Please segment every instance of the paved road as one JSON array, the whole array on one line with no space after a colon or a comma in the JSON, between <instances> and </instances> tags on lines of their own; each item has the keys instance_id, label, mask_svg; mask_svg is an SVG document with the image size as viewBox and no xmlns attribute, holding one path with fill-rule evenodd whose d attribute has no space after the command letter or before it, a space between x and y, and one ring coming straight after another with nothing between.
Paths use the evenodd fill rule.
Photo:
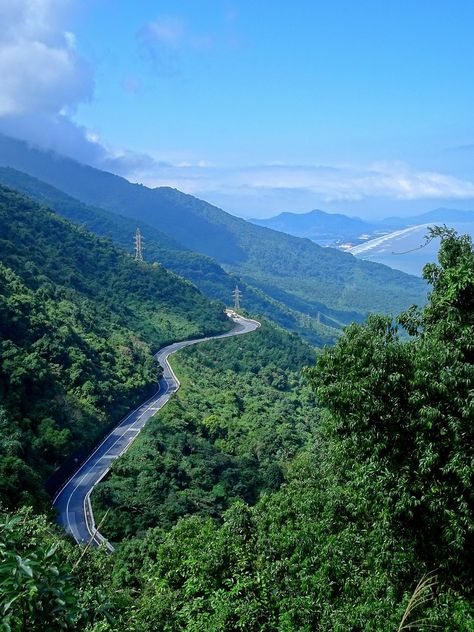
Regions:
<instances>
[{"instance_id":1,"label":"paved road","mask_svg":"<svg viewBox=\"0 0 474 632\"><path fill-rule=\"evenodd\" d=\"M228 312L235 324L232 330L222 335L174 343L156 352L155 357L164 370L157 392L149 399L127 415L109 434L62 488L53 500L53 506L58 510L58 521L73 537L78 544L91 541L96 545L104 544L111 552L114 548L96 529L90 501L90 495L94 487L108 472L114 459L122 455L130 446L150 417L163 407L178 388L180 384L167 360L170 355L187 346L210 340L249 333L259 327L260 323Z\"/></svg>"}]
</instances>

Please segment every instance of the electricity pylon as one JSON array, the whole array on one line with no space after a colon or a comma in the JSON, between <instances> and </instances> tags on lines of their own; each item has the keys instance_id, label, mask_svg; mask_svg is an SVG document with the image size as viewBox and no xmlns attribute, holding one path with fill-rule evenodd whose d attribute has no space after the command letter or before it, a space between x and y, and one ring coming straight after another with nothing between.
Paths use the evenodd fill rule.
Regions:
<instances>
[{"instance_id":1,"label":"electricity pylon","mask_svg":"<svg viewBox=\"0 0 474 632\"><path fill-rule=\"evenodd\" d=\"M242 298L242 293L239 288L237 284L233 293L234 307L235 311L240 309L240 302Z\"/></svg>"},{"instance_id":2,"label":"electricity pylon","mask_svg":"<svg viewBox=\"0 0 474 632\"><path fill-rule=\"evenodd\" d=\"M142 244L142 238L141 233L139 228L136 229L135 238L135 260L138 261L143 261Z\"/></svg>"}]
</instances>

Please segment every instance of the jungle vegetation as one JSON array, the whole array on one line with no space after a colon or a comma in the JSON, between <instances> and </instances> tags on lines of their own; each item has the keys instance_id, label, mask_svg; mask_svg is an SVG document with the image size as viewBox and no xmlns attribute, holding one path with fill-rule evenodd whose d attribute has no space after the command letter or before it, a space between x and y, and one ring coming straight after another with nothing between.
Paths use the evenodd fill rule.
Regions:
<instances>
[{"instance_id":1,"label":"jungle vegetation","mask_svg":"<svg viewBox=\"0 0 474 632\"><path fill-rule=\"evenodd\" d=\"M424 274L432 289L426 306L403 312L396 321L380 315L347 327L337 344L320 352L314 365L311 352L295 337L266 324L260 332L181 353L175 367L183 374L183 387L173 404L150 423L148 432L105 483L96 500L100 508L110 503L110 522L105 527L119 544L115 554L72 546L47 519L27 508L2 510L0 524L0 604L5 630L157 631L323 631L386 632L411 628L469 632L474 628L472 548L473 544L474 249L470 238L439 228L442 239L438 263L426 267ZM3 450L21 450L26 428L18 423L16 436L2 432ZM420 578L428 577L419 607L407 612L411 596ZM130 505L134 485L138 503ZM34 372L32 388L41 374ZM108 253L111 245L99 242Z\"/></svg>"},{"instance_id":2,"label":"jungle vegetation","mask_svg":"<svg viewBox=\"0 0 474 632\"><path fill-rule=\"evenodd\" d=\"M284 478L286 468L296 455L312 444L319 422L319 416L311 389L302 382L301 371L303 367L314 363L314 354L299 338L276 328L265 321L257 332L242 337L206 343L182 351L170 360L183 386L168 405L152 418L126 455L115 463L108 478L96 487L92 496L96 518L100 520L105 510L109 512L103 531L111 541L123 540L152 527L171 528L180 517L193 514L219 519L223 511L239 500L254 504L262 492L278 489Z\"/></svg>"},{"instance_id":3,"label":"jungle vegetation","mask_svg":"<svg viewBox=\"0 0 474 632\"><path fill-rule=\"evenodd\" d=\"M45 509L49 504L43 490L44 481L68 455L81 448L90 448L108 427L155 387L158 371L151 352L170 341L223 331L230 327L222 304L212 303L192 285L160 266L137 262L104 239L100 239L8 189L0 187L0 439L0 500L9 506L27 503Z\"/></svg>"},{"instance_id":4,"label":"jungle vegetation","mask_svg":"<svg viewBox=\"0 0 474 632\"><path fill-rule=\"evenodd\" d=\"M411 305L425 303L427 286L423 280L375 263L361 260L333 248L323 248L311 241L252 224L202 200L168 187L150 188L50 152L43 152L17 140L0 135L0 165L12 167L40 179L84 203L142 222L163 233L186 249L211 258L227 272L237 276L247 284L288 309L293 317L298 316L295 325L314 337L314 330L320 330L320 341L331 332L320 328L321 323L328 328L337 330L353 321L362 320L371 312L395 314ZM267 303L266 315L271 318L272 312Z\"/></svg>"},{"instance_id":5,"label":"jungle vegetation","mask_svg":"<svg viewBox=\"0 0 474 632\"><path fill-rule=\"evenodd\" d=\"M209 256L195 252L183 246L174 239L160 230L140 220L135 220L101 208L83 203L52 186L33 177L9 167L0 167L0 183L24 194L41 204L51 208L63 217L86 228L97 235L110 238L114 244L126 251L133 252L134 245L133 238L136 228L139 227L144 238L143 256L146 261L159 263L195 284L203 293L211 298L227 304L231 304L234 287L238 284L243 293L245 308L255 314L261 314L289 330L298 332L315 345L320 346L326 343L334 342L339 334L341 317L347 319L348 315L319 305L319 310L323 310L318 318L309 318L306 305L294 303L292 308L285 304L285 295L281 296L281 301L271 297L245 281L238 275L227 272L214 260ZM360 315L354 312L351 316L357 320L361 319Z\"/></svg>"}]
</instances>

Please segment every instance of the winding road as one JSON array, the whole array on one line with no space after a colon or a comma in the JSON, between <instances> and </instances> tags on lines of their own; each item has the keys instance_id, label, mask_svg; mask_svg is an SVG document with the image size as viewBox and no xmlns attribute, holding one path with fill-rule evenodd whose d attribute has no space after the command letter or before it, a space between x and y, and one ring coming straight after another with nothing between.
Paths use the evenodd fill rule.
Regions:
<instances>
[{"instance_id":1,"label":"winding road","mask_svg":"<svg viewBox=\"0 0 474 632\"><path fill-rule=\"evenodd\" d=\"M60 490L52 502L58 513L58 521L74 539L78 543L92 542L96 546L103 544L110 552L114 550L112 546L98 531L95 524L90 499L93 488L107 475L113 461L127 451L150 417L163 407L178 389L180 384L168 361L170 355L185 347L207 341L245 334L257 329L261 324L256 321L245 318L229 310L228 315L235 323L234 328L225 334L174 343L160 350L155 354L155 358L163 368L163 375L158 384L158 390L153 396L127 415L105 438Z\"/></svg>"}]
</instances>

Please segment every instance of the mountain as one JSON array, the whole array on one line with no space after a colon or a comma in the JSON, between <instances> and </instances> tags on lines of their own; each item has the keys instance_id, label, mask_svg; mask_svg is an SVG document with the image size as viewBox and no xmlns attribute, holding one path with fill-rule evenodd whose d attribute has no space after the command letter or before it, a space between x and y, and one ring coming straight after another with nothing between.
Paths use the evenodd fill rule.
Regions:
<instances>
[{"instance_id":1,"label":"mountain","mask_svg":"<svg viewBox=\"0 0 474 632\"><path fill-rule=\"evenodd\" d=\"M143 251L144 259L153 262L158 261L168 269L191 281L206 295L227 304L231 301L232 293L237 282L245 298L245 307L254 313L263 314L270 318L279 325L302 334L314 344L322 345L335 339L338 333L330 319L331 313L326 316L326 322L315 323L311 328L306 327L303 314L266 295L263 291L255 288L246 283L238 276L229 274L214 260L207 256L189 250L167 235L147 224L99 208L84 204L59 190L33 177L9 167L0 167L0 183L27 195L41 204L45 204L67 219L83 226L94 233L112 239L113 243L131 253L134 249L133 237L138 226L146 237Z\"/></svg>"},{"instance_id":2,"label":"mountain","mask_svg":"<svg viewBox=\"0 0 474 632\"><path fill-rule=\"evenodd\" d=\"M131 389L153 378L147 350L135 341L135 353L109 321L112 315L100 294L78 305L78 292L88 288L89 265L79 272L86 288L73 283L68 291L35 270L51 259L74 279L74 266L88 263L89 253L108 284L110 262L115 261L113 273L122 274L121 259L145 275L150 266L113 256L109 244L77 229L69 236L59 228L69 226L7 192L2 199L0 218L9 212L8 225L1 221L2 249L20 274L5 272L0 297L0 323L13 338L1 349L0 490L7 505L23 505L13 512L0 504L0 604L4 629L138 632L230 630L361 630L381 632L422 624L449 632L474 630L472 533L473 375L474 253L470 241L444 234L439 264L431 270L432 291L426 309L404 315L410 339L400 339L390 317L372 316L365 324L349 326L335 346L324 349L301 381L300 366L311 364L314 354L295 336L266 323L253 335L189 348L173 360L184 388L148 424L125 457L118 460L91 498L102 530L121 541L113 556L93 547L77 547L28 504L39 504L40 487L32 491L32 476L68 441L67 423L54 427L58 406L80 438L95 419L99 397L120 398L118 386ZM30 262L18 241L24 238L34 257ZM66 400L53 386L65 388L71 379ZM65 272L44 266L51 278ZM109 296L115 307L128 296ZM18 404L24 403L21 417L13 416ZM11 387L5 399L5 374ZM100 335L103 324L112 338ZM40 251L34 238L39 228Z\"/></svg>"},{"instance_id":3,"label":"mountain","mask_svg":"<svg viewBox=\"0 0 474 632\"><path fill-rule=\"evenodd\" d=\"M306 237L322 244L326 241L333 243L338 240L346 241L359 237L362 233L372 232L373 225L357 217L349 217L345 215L327 213L321 210L315 210L301 214L286 212L267 219L250 219L252 223L300 237Z\"/></svg>"},{"instance_id":4,"label":"mountain","mask_svg":"<svg viewBox=\"0 0 474 632\"><path fill-rule=\"evenodd\" d=\"M310 240L294 237L246 222L194 197L167 187L151 189L142 185L132 184L123 178L80 164L75 161L29 147L24 143L5 137L0 138L0 165L10 166L34 176L89 205L96 206L148 224L171 237L187 248L213 258L228 272L238 275L248 284L262 291L272 299L306 316L310 323L322 321L339 328L350 321L363 319L371 311L396 313L412 304L425 302L425 284L421 280L373 263L359 260L348 254L330 248L322 248Z\"/></svg>"},{"instance_id":5,"label":"mountain","mask_svg":"<svg viewBox=\"0 0 474 632\"><path fill-rule=\"evenodd\" d=\"M211 302L191 284L158 265L137 262L104 239L99 238L7 188L0 187L0 436L10 442L0 450L0 500L38 505L43 497L42 486L45 480L65 458L77 449L90 448L112 422L116 421L136 402L140 401L156 383L157 370L150 351L171 341L224 331L229 327L222 304Z\"/></svg>"},{"instance_id":6,"label":"mountain","mask_svg":"<svg viewBox=\"0 0 474 632\"><path fill-rule=\"evenodd\" d=\"M301 214L285 213L263 220L251 220L255 223L277 229L296 236L307 237L321 245L331 246L343 243L356 245L345 250L364 260L386 265L391 268L421 277L424 266L428 263L435 262L440 240L436 240L424 246L429 225L445 224L461 233L474 235L474 211L465 211L453 209L439 208L419 215L404 217L391 217L381 220L369 222L339 214L330 214L319 210Z\"/></svg>"},{"instance_id":7,"label":"mountain","mask_svg":"<svg viewBox=\"0 0 474 632\"><path fill-rule=\"evenodd\" d=\"M361 235L375 235L381 232L400 230L413 226L432 223L465 224L474 223L474 211L468 211L444 208L439 208L415 216L399 217L390 217L380 220L368 221L338 213L328 213L321 210L315 210L302 214L286 212L266 219L250 219L252 223L270 228L296 236L309 238L320 244L331 245L341 241L360 241Z\"/></svg>"},{"instance_id":8,"label":"mountain","mask_svg":"<svg viewBox=\"0 0 474 632\"><path fill-rule=\"evenodd\" d=\"M239 500L254 504L262 493L274 491L282 483L286 469L295 456L311 446L320 424L320 417L310 389L301 383L300 370L314 363L314 351L299 338L262 319L262 327L251 335L207 343L190 348L172 358L172 366L184 386L171 401L150 420L130 449L114 466L113 471L95 488L92 499L94 513L97 523L108 509L109 517L103 534L110 541L126 540L148 528L171 528L181 516L219 517L225 509Z\"/></svg>"}]
</instances>

